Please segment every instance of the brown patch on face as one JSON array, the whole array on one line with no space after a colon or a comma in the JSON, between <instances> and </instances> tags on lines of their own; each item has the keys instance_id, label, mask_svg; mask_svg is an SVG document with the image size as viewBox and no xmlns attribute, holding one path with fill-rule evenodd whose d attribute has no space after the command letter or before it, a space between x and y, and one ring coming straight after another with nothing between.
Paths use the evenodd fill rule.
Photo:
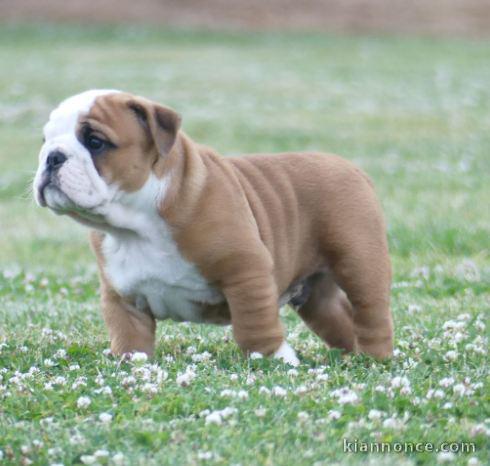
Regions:
<instances>
[{"instance_id":1,"label":"brown patch on face","mask_svg":"<svg viewBox=\"0 0 490 466\"><path fill-rule=\"evenodd\" d=\"M144 184L153 170L160 177L163 171L159 167L165 162L161 159L169 152L173 145L180 125L180 118L173 110L160 106L142 98L136 97L126 93L115 93L98 97L87 114L81 116L78 123L77 136L83 145L90 134L110 143L101 153L92 153L93 162L98 172L108 184L116 183L123 191L130 192L139 190Z\"/></svg>"}]
</instances>

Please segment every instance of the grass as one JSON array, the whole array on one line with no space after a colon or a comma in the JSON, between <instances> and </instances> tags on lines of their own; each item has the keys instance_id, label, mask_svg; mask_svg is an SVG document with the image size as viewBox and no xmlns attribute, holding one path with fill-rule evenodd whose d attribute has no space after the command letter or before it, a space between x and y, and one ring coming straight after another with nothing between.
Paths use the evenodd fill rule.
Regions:
<instances>
[{"instance_id":1,"label":"grass","mask_svg":"<svg viewBox=\"0 0 490 466\"><path fill-rule=\"evenodd\" d=\"M490 415L488 359L490 188L490 43L486 42L381 37L355 38L300 34L248 34L164 31L140 28L2 25L0 36L0 455L2 464L140 464L345 465L369 464L431 465L439 461L462 465L489 464ZM244 360L233 343L229 329L161 322L155 361L119 362L103 356L109 342L99 312L95 266L83 227L34 206L28 188L36 166L42 126L50 110L64 97L93 86L120 88L169 104L182 113L187 133L223 153L317 149L339 153L361 165L373 178L386 212L394 268L393 309L396 325L396 355L391 362L378 363L361 356L343 358L323 347L290 310L285 313L290 342L299 352L303 363L296 371L269 359ZM436 450L445 441L461 451L449 454L434 451L373 454L344 452L343 439L375 442L430 442Z\"/></svg>"}]
</instances>

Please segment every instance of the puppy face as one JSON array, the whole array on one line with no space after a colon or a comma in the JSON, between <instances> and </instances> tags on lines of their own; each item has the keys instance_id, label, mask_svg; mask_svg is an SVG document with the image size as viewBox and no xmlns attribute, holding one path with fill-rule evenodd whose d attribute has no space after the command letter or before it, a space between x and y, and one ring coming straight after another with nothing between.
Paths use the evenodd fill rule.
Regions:
<instances>
[{"instance_id":1,"label":"puppy face","mask_svg":"<svg viewBox=\"0 0 490 466\"><path fill-rule=\"evenodd\" d=\"M44 142L39 155L39 165L34 181L34 194L38 205L48 207L58 214L68 214L78 220L91 226L111 223L108 213L131 199L131 193L138 193L156 173L155 169L172 148L180 125L180 118L173 110L129 94L110 90L93 90L76 95L65 100L52 112L44 130Z\"/></svg>"}]
</instances>

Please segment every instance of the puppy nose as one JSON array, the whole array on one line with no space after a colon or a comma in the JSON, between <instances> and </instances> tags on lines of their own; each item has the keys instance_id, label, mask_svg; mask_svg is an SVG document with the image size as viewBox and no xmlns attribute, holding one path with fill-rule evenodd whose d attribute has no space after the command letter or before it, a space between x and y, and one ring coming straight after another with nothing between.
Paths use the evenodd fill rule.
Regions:
<instances>
[{"instance_id":1,"label":"puppy nose","mask_svg":"<svg viewBox=\"0 0 490 466\"><path fill-rule=\"evenodd\" d=\"M67 157L61 152L57 150L50 153L49 154L46 160L46 163L48 170L53 170L59 168L67 159Z\"/></svg>"}]
</instances>

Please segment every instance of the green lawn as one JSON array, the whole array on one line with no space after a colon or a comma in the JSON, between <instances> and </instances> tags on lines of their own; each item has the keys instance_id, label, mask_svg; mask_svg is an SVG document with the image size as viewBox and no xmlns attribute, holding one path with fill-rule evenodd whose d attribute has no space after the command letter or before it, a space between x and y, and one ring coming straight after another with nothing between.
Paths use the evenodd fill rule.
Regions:
<instances>
[{"instance_id":1,"label":"green lawn","mask_svg":"<svg viewBox=\"0 0 490 466\"><path fill-rule=\"evenodd\" d=\"M353 38L313 35L207 33L83 27L0 27L0 464L61 464L86 463L141 465L181 464L302 465L319 464L430 465L440 462L462 465L489 464L490 411L488 357L488 321L490 301L490 42L377 37ZM386 212L394 270L393 305L396 327L396 355L391 362L377 363L360 356L344 358L322 346L289 309L285 314L290 340L303 362L297 371L269 359L245 360L234 345L229 329L170 323L160 323L157 353L154 361L134 363L116 362L103 355L109 343L99 312L96 272L85 229L34 205L29 184L36 166L42 127L51 109L64 97L92 87L111 87L138 93L176 108L183 116L183 126L189 135L225 154L259 151L314 149L339 153L361 165L373 178ZM449 454L439 452L372 454L345 452L343 441L376 442L430 442L436 450L444 441L474 451Z\"/></svg>"}]
</instances>

